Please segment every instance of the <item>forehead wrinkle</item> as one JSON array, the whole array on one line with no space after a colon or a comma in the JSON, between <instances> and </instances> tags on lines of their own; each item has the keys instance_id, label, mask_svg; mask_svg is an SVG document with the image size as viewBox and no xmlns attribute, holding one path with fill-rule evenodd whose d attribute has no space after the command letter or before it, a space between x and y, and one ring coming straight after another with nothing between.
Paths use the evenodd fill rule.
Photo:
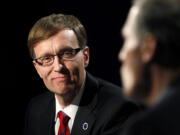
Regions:
<instances>
[{"instance_id":1,"label":"forehead wrinkle","mask_svg":"<svg viewBox=\"0 0 180 135\"><path fill-rule=\"evenodd\" d=\"M52 38L51 40L50 38L50 46L49 44L50 48L48 48L52 50L50 51L54 54L56 54L59 48L57 47L60 46L56 43L59 43L55 40L58 40L56 38Z\"/></svg>"},{"instance_id":2,"label":"forehead wrinkle","mask_svg":"<svg viewBox=\"0 0 180 135\"><path fill-rule=\"evenodd\" d=\"M59 52L60 50L64 48L64 46L68 46L66 45L68 44L63 42L66 41L64 38L60 37L60 35L57 35L60 33L57 34L49 39L50 41L49 45L51 49L51 53L55 54Z\"/></svg>"}]
</instances>

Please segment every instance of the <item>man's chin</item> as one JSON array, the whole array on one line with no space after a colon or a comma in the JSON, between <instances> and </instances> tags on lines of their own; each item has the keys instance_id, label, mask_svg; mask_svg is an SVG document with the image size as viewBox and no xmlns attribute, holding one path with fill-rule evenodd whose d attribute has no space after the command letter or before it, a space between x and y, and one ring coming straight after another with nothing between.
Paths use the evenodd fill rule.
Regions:
<instances>
[{"instance_id":1,"label":"man's chin","mask_svg":"<svg viewBox=\"0 0 180 135\"><path fill-rule=\"evenodd\" d=\"M62 86L57 86L55 89L56 93L60 94L64 94L68 93L73 90L74 90L74 86L68 85L60 85Z\"/></svg>"}]
</instances>

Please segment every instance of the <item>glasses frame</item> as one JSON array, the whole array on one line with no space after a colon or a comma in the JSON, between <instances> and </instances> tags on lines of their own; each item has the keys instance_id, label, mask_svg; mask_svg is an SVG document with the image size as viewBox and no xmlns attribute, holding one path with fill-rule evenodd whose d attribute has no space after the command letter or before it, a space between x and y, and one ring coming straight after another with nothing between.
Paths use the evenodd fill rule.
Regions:
<instances>
[{"instance_id":1,"label":"glasses frame","mask_svg":"<svg viewBox=\"0 0 180 135\"><path fill-rule=\"evenodd\" d=\"M53 62L52 63L48 65L49 64L45 65L44 65L38 61L40 59L44 57L48 57L46 56L39 57L37 58L33 58L33 59L38 65L43 66L49 66L53 64L54 62L55 56L59 56L57 57L61 59L64 54L67 50L63 51L60 51L59 53L52 55L54 54L48 56L53 56ZM76 49L71 48L71 51L75 51L74 54L74 56L70 59L66 58L68 59L64 59L66 60L70 60L76 56L78 52L79 52L85 48L78 47L80 48L74 48Z\"/></svg>"}]
</instances>

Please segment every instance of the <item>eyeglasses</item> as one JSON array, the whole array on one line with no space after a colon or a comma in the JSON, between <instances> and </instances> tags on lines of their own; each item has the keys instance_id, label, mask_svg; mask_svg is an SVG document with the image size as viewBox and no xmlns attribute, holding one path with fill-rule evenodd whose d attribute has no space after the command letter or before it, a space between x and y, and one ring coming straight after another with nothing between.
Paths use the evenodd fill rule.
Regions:
<instances>
[{"instance_id":1,"label":"eyeglasses","mask_svg":"<svg viewBox=\"0 0 180 135\"><path fill-rule=\"evenodd\" d=\"M82 48L78 48L74 49L67 49L59 52L58 54L54 55L50 55L37 58L32 59L38 64L42 66L49 66L53 64L54 62L55 56L57 56L62 60L72 60L80 50L84 49Z\"/></svg>"}]
</instances>

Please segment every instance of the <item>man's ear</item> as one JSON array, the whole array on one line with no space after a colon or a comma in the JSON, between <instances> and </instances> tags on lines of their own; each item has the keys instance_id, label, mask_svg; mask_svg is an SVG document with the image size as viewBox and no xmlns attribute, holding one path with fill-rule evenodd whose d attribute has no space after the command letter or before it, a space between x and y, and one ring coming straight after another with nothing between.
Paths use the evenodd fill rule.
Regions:
<instances>
[{"instance_id":1,"label":"man's ear","mask_svg":"<svg viewBox=\"0 0 180 135\"><path fill-rule=\"evenodd\" d=\"M149 34L145 36L142 47L141 48L141 52L142 60L144 63L148 63L149 62L153 59L157 46L157 41L155 37Z\"/></svg>"},{"instance_id":2,"label":"man's ear","mask_svg":"<svg viewBox=\"0 0 180 135\"><path fill-rule=\"evenodd\" d=\"M42 79L41 71L40 73L39 65L33 60L32 62L37 72Z\"/></svg>"},{"instance_id":3,"label":"man's ear","mask_svg":"<svg viewBox=\"0 0 180 135\"><path fill-rule=\"evenodd\" d=\"M90 58L89 53L89 48L90 47L86 46L83 51L84 59L84 63L85 67L87 67L89 63L89 56Z\"/></svg>"}]
</instances>

